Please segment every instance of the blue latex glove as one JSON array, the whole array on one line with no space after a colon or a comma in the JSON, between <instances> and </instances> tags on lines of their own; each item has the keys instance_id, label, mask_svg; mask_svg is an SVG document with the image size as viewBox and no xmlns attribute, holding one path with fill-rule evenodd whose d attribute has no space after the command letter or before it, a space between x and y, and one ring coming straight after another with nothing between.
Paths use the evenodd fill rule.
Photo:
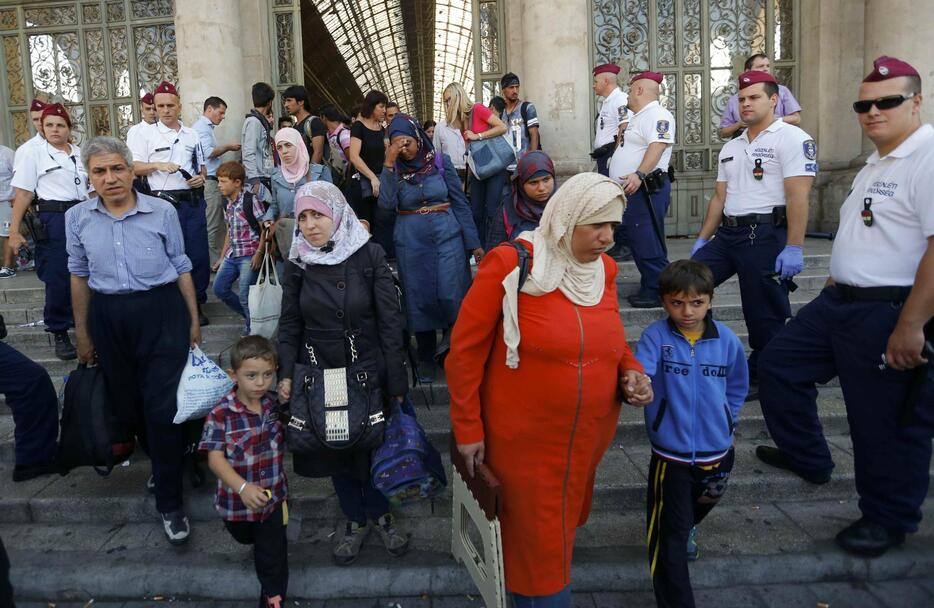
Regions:
<instances>
[{"instance_id":1,"label":"blue latex glove","mask_svg":"<svg viewBox=\"0 0 934 608\"><path fill-rule=\"evenodd\" d=\"M803 252L803 248L799 246L786 245L776 259L775 266L775 272L780 274L782 280L790 279L802 271L804 266Z\"/></svg>"},{"instance_id":2,"label":"blue latex glove","mask_svg":"<svg viewBox=\"0 0 934 608\"><path fill-rule=\"evenodd\" d=\"M698 237L695 242L692 248L691 253L692 258L696 252L709 242L709 240L702 237Z\"/></svg>"}]
</instances>

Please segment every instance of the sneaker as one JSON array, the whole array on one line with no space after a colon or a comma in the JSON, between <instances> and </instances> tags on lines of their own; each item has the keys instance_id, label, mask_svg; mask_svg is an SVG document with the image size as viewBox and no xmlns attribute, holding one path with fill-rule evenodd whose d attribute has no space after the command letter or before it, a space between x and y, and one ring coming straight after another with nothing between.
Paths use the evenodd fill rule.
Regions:
<instances>
[{"instance_id":1,"label":"sneaker","mask_svg":"<svg viewBox=\"0 0 934 608\"><path fill-rule=\"evenodd\" d=\"M695 526L690 529L687 545L687 561L696 561L699 556L699 550L697 540L697 528Z\"/></svg>"},{"instance_id":2,"label":"sneaker","mask_svg":"<svg viewBox=\"0 0 934 608\"><path fill-rule=\"evenodd\" d=\"M0 267L0 279L7 278L11 278L16 276L16 270L12 267Z\"/></svg>"},{"instance_id":3,"label":"sneaker","mask_svg":"<svg viewBox=\"0 0 934 608\"><path fill-rule=\"evenodd\" d=\"M57 358L64 361L77 359L77 353L75 348L71 342L67 332L68 331L54 332L54 346L55 354Z\"/></svg>"},{"instance_id":4,"label":"sneaker","mask_svg":"<svg viewBox=\"0 0 934 608\"><path fill-rule=\"evenodd\" d=\"M166 537L169 543L173 545L181 545L188 541L190 534L190 527L187 517L181 509L167 513L161 513L161 517Z\"/></svg>"},{"instance_id":5,"label":"sneaker","mask_svg":"<svg viewBox=\"0 0 934 608\"><path fill-rule=\"evenodd\" d=\"M339 566L347 566L353 563L358 558L362 544L368 535L370 530L368 525L362 525L349 520L346 524L345 533L332 551L332 557L335 563Z\"/></svg>"},{"instance_id":6,"label":"sneaker","mask_svg":"<svg viewBox=\"0 0 934 608\"><path fill-rule=\"evenodd\" d=\"M397 557L404 555L409 549L410 540L409 536L401 533L394 527L394 518L392 514L388 513L379 518L376 523L375 527L382 541L390 555Z\"/></svg>"}]
</instances>

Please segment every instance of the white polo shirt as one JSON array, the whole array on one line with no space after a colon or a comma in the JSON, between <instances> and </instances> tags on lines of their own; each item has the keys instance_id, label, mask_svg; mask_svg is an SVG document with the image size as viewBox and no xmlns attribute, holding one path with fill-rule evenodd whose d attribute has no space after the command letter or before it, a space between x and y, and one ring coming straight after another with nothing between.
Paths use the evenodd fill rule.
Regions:
<instances>
[{"instance_id":1,"label":"white polo shirt","mask_svg":"<svg viewBox=\"0 0 934 608\"><path fill-rule=\"evenodd\" d=\"M830 265L830 275L837 282L860 287L897 286L913 285L920 261L928 245L927 239L934 236L934 137L934 127L925 123L892 152L881 158L876 150L867 158L866 163L854 180L851 191L841 208L839 228L833 244ZM873 223L867 227L861 215L868 203Z\"/></svg>"},{"instance_id":2,"label":"white polo shirt","mask_svg":"<svg viewBox=\"0 0 934 608\"><path fill-rule=\"evenodd\" d=\"M628 96L617 86L604 100L596 120L594 148L598 148L613 141L617 133L620 124L627 121L629 114L626 107Z\"/></svg>"},{"instance_id":3,"label":"white polo shirt","mask_svg":"<svg viewBox=\"0 0 934 608\"><path fill-rule=\"evenodd\" d=\"M641 164L648 146L653 143L663 143L667 145L656 167L664 171L668 170L675 134L675 123L673 115L656 101L653 101L631 116L629 123L624 133L624 139L622 147L616 149L609 165L609 178L618 179L636 171Z\"/></svg>"},{"instance_id":4,"label":"white polo shirt","mask_svg":"<svg viewBox=\"0 0 934 608\"><path fill-rule=\"evenodd\" d=\"M137 139L139 135L140 130L150 124L142 120L141 122L131 126L127 132L126 139L127 144L131 151L133 150L135 144L134 143Z\"/></svg>"},{"instance_id":5,"label":"white polo shirt","mask_svg":"<svg viewBox=\"0 0 934 608\"><path fill-rule=\"evenodd\" d=\"M167 162L175 163L193 176L199 172L201 167L205 164L198 134L192 129L183 125L176 131L158 121L152 125L141 125L132 142L127 142L132 152L134 161L146 163ZM171 174L161 171L155 171L148 176L149 186L154 190L185 190L190 189L183 175L178 171Z\"/></svg>"},{"instance_id":6,"label":"white polo shirt","mask_svg":"<svg viewBox=\"0 0 934 608\"><path fill-rule=\"evenodd\" d=\"M11 186L35 193L40 200L65 201L82 201L87 198L89 187L88 177L81 160L80 147L70 144L70 152L59 150L44 140L40 143L30 141L19 148L16 158Z\"/></svg>"},{"instance_id":7,"label":"white polo shirt","mask_svg":"<svg viewBox=\"0 0 934 608\"><path fill-rule=\"evenodd\" d=\"M717 182L727 182L724 215L771 214L773 207L786 206L784 184L784 178L799 176L814 176L818 169L816 158L817 150L814 140L800 128L776 119L751 142L748 139L748 130L738 137L726 143L719 154ZM754 172L758 163L762 170L762 179L756 179Z\"/></svg>"}]
</instances>

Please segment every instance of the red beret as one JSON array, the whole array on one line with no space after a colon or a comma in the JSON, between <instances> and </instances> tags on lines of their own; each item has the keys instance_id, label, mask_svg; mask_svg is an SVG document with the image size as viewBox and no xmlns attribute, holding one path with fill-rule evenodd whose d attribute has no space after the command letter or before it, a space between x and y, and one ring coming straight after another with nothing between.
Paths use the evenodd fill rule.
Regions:
<instances>
[{"instance_id":1,"label":"red beret","mask_svg":"<svg viewBox=\"0 0 934 608\"><path fill-rule=\"evenodd\" d=\"M909 64L896 58L887 56L879 56L873 63L874 69L863 80L863 82L872 82L883 81L892 78L904 76L910 76L921 77L916 69Z\"/></svg>"},{"instance_id":2,"label":"red beret","mask_svg":"<svg viewBox=\"0 0 934 608\"><path fill-rule=\"evenodd\" d=\"M777 83L773 76L768 72L757 70L750 70L741 74L738 79L739 85L739 90L758 83L770 83L777 84Z\"/></svg>"},{"instance_id":3,"label":"red beret","mask_svg":"<svg viewBox=\"0 0 934 608\"><path fill-rule=\"evenodd\" d=\"M660 85L663 81L663 76L661 73L650 71L644 71L633 75L631 78L629 83L630 85L638 80L647 79L654 81Z\"/></svg>"},{"instance_id":4,"label":"red beret","mask_svg":"<svg viewBox=\"0 0 934 608\"><path fill-rule=\"evenodd\" d=\"M175 86L167 81L162 81L156 88L154 91L154 94L158 94L163 93L178 96L178 92Z\"/></svg>"},{"instance_id":5,"label":"red beret","mask_svg":"<svg viewBox=\"0 0 934 608\"><path fill-rule=\"evenodd\" d=\"M63 105L59 103L45 105L41 115L43 119L47 116L58 116L64 119L69 128L73 126L69 114Z\"/></svg>"},{"instance_id":6,"label":"red beret","mask_svg":"<svg viewBox=\"0 0 934 608\"><path fill-rule=\"evenodd\" d=\"M38 99L33 99L30 106L29 111L32 112L41 111L45 108L47 104Z\"/></svg>"},{"instance_id":7,"label":"red beret","mask_svg":"<svg viewBox=\"0 0 934 608\"><path fill-rule=\"evenodd\" d=\"M140 102L152 105L154 104L154 97L152 93L146 93L146 94L142 96Z\"/></svg>"},{"instance_id":8,"label":"red beret","mask_svg":"<svg viewBox=\"0 0 934 608\"><path fill-rule=\"evenodd\" d=\"M618 74L621 69L618 65L611 63L607 63L594 67L593 71L593 75L595 76L602 73L607 73Z\"/></svg>"}]
</instances>

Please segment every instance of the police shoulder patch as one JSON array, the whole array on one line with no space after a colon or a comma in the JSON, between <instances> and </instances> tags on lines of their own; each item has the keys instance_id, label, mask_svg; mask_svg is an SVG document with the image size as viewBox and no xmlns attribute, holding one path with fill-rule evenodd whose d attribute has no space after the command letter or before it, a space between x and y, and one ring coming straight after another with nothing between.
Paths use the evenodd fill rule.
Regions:
<instances>
[{"instance_id":1,"label":"police shoulder patch","mask_svg":"<svg viewBox=\"0 0 934 608\"><path fill-rule=\"evenodd\" d=\"M656 130L658 134L662 135L668 133L670 126L669 121L665 120L659 120L656 124Z\"/></svg>"},{"instance_id":2,"label":"police shoulder patch","mask_svg":"<svg viewBox=\"0 0 934 608\"><path fill-rule=\"evenodd\" d=\"M803 142L803 149L805 157L809 160L815 160L816 158L817 150L815 141L812 138Z\"/></svg>"}]
</instances>

